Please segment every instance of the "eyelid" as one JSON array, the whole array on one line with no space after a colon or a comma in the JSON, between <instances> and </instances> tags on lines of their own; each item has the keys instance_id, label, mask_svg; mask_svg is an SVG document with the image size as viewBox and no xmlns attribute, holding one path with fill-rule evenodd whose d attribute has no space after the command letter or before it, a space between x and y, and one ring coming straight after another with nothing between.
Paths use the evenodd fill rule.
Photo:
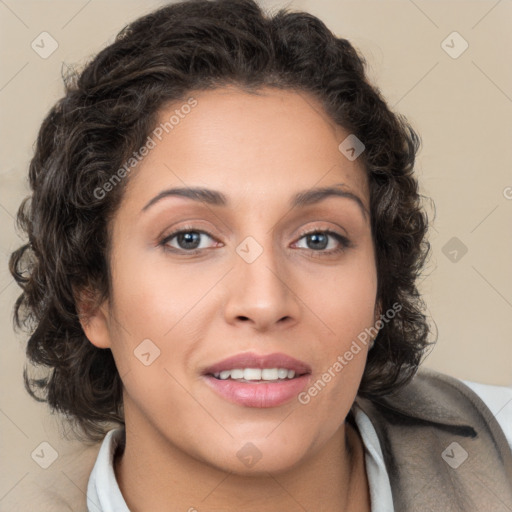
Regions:
<instances>
[{"instance_id":1,"label":"eyelid","mask_svg":"<svg viewBox=\"0 0 512 512\"><path fill-rule=\"evenodd\" d=\"M348 234L345 229L341 230L344 231L344 234L340 233L331 227L323 226L311 228L300 230L297 238L301 238L306 235L313 234L318 232L331 234L336 235L349 241Z\"/></svg>"}]
</instances>

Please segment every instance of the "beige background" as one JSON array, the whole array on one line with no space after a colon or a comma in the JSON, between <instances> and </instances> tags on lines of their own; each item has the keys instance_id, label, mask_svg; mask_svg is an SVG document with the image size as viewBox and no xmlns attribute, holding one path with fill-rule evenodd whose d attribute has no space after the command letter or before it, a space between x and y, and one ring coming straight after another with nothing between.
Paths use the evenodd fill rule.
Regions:
<instances>
[{"instance_id":1,"label":"beige background","mask_svg":"<svg viewBox=\"0 0 512 512\"><path fill-rule=\"evenodd\" d=\"M350 40L367 57L370 75L393 107L407 116L424 141L416 166L423 193L435 201L437 215L431 230L432 256L421 287L438 330L438 343L424 364L460 378L491 384L512 385L512 188L512 68L509 61L512 54L512 3L508 1L382 1L298 0L287 3L294 8L306 10L322 18L335 33ZM37 130L46 112L63 92L60 72L63 64L79 64L109 43L117 32L129 21L164 2L150 1L24 1L6 0L0 2L0 103L1 107L0 138L0 286L1 370L0 421L2 462L0 466L0 510L43 510L41 488L54 489L73 500L82 495L96 447L83 451L78 444L61 441L56 419L47 414L45 406L33 402L23 390L21 378L24 356L24 335L13 333L11 316L13 303L19 292L6 268L9 253L20 244L12 222L19 203L26 194L26 172ZM29 455L43 442L49 442L60 456L48 470L41 469ZM31 42L45 30L58 42L58 49L45 60L31 49ZM455 30L469 43L468 49L456 59L446 53L441 43ZM446 40L454 52L461 48L461 39ZM286 2L266 1L263 6L282 6ZM76 510L61 504L51 510ZM37 505L19 505L35 498ZM455 236L457 245L446 245ZM461 257L462 243L468 251Z\"/></svg>"}]
</instances>

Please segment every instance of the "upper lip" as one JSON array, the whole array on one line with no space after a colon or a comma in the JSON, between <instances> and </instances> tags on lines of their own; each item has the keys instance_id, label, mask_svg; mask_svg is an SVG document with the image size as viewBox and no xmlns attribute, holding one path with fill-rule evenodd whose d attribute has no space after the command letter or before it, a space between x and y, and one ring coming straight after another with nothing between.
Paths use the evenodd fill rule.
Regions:
<instances>
[{"instance_id":1,"label":"upper lip","mask_svg":"<svg viewBox=\"0 0 512 512\"><path fill-rule=\"evenodd\" d=\"M297 375L311 373L311 368L308 364L304 362L282 353L276 353L261 355L249 352L250 353L243 353L227 358L208 367L203 372L204 375L212 374L228 370L250 368L257 368L261 369L268 368L282 368L294 370Z\"/></svg>"}]
</instances>

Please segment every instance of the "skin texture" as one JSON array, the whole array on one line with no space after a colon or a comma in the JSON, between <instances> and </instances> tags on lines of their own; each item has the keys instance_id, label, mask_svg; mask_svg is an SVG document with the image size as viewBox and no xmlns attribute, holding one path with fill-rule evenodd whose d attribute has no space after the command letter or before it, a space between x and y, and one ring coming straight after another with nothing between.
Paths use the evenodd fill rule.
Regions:
<instances>
[{"instance_id":1,"label":"skin texture","mask_svg":"<svg viewBox=\"0 0 512 512\"><path fill-rule=\"evenodd\" d=\"M369 215L369 192L365 172L357 160L350 162L337 147L350 134L330 120L315 99L306 93L266 88L254 95L231 87L191 94L199 103L146 156L132 175L120 207L112 222L112 255L113 295L83 321L84 331L95 346L111 349L124 385L126 449L115 468L120 488L131 510L224 510L268 511L287 510L331 511L370 510L361 439L344 420L355 398L366 361L366 347L305 406L294 399L283 405L266 409L245 407L226 401L205 384L201 370L234 354L249 352L264 354L282 352L311 365L313 383L346 352L357 335L375 322L377 279ZM174 187L205 187L223 192L231 204L217 207L179 197L167 197L140 211L163 190ZM290 197L299 191L338 184L359 197L366 213L354 199L333 197L305 207L289 208ZM177 237L167 242L168 252L159 243L177 229L202 230L200 252L191 255ZM331 230L350 239L350 245L334 255L327 252L344 246L331 236L327 247L318 249L302 231ZM159 348L161 354L147 367L133 353L145 338ZM250 235L263 250L256 260L249 264L235 250ZM262 458L250 469L236 455L249 442L256 446ZM163 108L160 120L167 120L180 103Z\"/></svg>"}]
</instances>

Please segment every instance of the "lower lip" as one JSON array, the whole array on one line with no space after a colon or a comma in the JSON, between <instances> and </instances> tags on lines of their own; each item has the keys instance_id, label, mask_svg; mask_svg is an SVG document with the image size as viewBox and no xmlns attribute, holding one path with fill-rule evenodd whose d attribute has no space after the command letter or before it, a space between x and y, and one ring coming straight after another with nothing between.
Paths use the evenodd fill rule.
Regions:
<instances>
[{"instance_id":1,"label":"lower lip","mask_svg":"<svg viewBox=\"0 0 512 512\"><path fill-rule=\"evenodd\" d=\"M209 375L205 376L206 383L214 389L217 393L230 402L246 407L261 408L267 408L276 407L284 404L297 397L300 392L307 386L309 379L309 373L292 379L286 380L279 382L266 382L260 381L252 383L250 382L240 382L229 379L221 380Z\"/></svg>"}]
</instances>

